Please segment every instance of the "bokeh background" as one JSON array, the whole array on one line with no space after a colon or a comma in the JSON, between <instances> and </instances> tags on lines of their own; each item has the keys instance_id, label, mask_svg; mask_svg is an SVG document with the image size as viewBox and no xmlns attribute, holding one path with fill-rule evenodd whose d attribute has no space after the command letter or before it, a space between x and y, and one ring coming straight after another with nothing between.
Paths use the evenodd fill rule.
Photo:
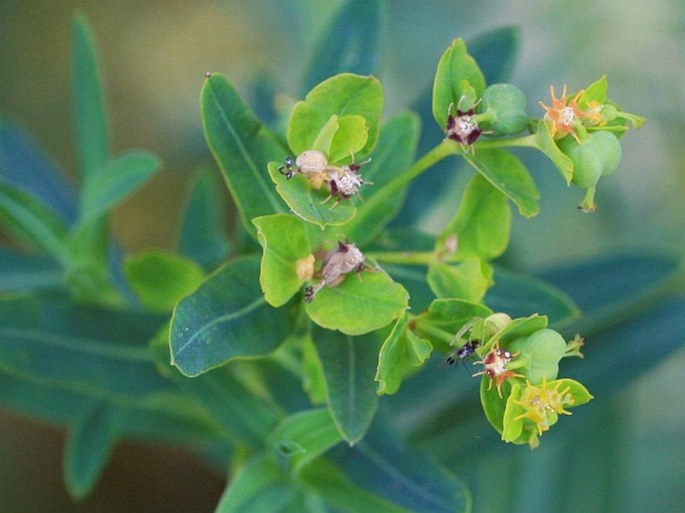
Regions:
<instances>
[{"instance_id":1,"label":"bokeh background","mask_svg":"<svg viewBox=\"0 0 685 513\"><path fill-rule=\"evenodd\" d=\"M476 2L437 0L386 0L380 77L386 92L386 116L408 107L430 83L440 55L456 35L468 39L506 24L520 27L521 53L509 79L526 93L530 112L540 115L539 100L547 101L550 84L577 90L605 74L609 77L609 96L623 107L647 117L647 125L624 138L624 158L618 173L602 180L596 199L600 209L592 216L575 210L582 192L566 190L559 175L546 165L532 171L542 193L541 215L531 220L515 219L509 262L519 269L536 272L582 257L646 247L683 254L685 239L685 6L681 0L576 0L572 2L541 0L483 0ZM247 97L253 83L264 75L272 79L284 105L297 97L300 80L314 47L342 0L281 2L262 0L118 0L0 0L0 116L21 123L72 180L75 161L71 131L70 64L70 24L74 10L81 8L90 19L100 47L108 100L113 149L146 148L156 152L164 160L164 171L114 213L114 230L126 251L172 246L181 204L193 171L211 161L200 126L198 98L205 70L223 72ZM131 442L121 445L94 496L79 506L71 504L60 483L62 430L7 412L0 412L0 512L31 512L210 511L222 490L224 477L190 453ZM593 511L677 511L685 501L685 395L681 381L685 355L682 350L643 375L606 410L616 449L615 474L605 477L621 502L594 506ZM525 504L538 504L545 491L534 485L513 490L495 490L482 486L484 476L506 470L493 458L461 464L474 488L474 511L532 511ZM552 450L534 452L528 462L556 470ZM424 229L438 230L441 213L426 211L417 220ZM576 506L549 497L549 511L587 511Z\"/></svg>"}]
</instances>

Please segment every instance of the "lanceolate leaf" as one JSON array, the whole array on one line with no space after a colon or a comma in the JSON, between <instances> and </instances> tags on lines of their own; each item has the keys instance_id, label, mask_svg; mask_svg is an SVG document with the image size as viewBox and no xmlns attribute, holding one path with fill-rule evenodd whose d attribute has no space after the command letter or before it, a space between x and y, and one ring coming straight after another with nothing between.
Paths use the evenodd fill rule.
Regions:
<instances>
[{"instance_id":1,"label":"lanceolate leaf","mask_svg":"<svg viewBox=\"0 0 685 513\"><path fill-rule=\"evenodd\" d=\"M223 222L225 210L217 188L218 182L212 169L207 168L200 171L193 185L184 213L178 244L178 252L194 260L206 270L210 271L217 267L226 257L228 253L228 241L224 229Z\"/></svg>"},{"instance_id":2,"label":"lanceolate leaf","mask_svg":"<svg viewBox=\"0 0 685 513\"><path fill-rule=\"evenodd\" d=\"M528 217L534 217L539 212L539 192L529 172L519 159L506 150L496 149L479 149L475 155L463 153L464 158L493 185L516 204L521 215Z\"/></svg>"},{"instance_id":3,"label":"lanceolate leaf","mask_svg":"<svg viewBox=\"0 0 685 513\"><path fill-rule=\"evenodd\" d=\"M105 104L103 94L101 72L99 65L96 45L86 17L82 12L78 12L73 21L72 32L73 44L72 48L73 68L72 72L73 94L73 102L76 143L79 160L79 168L84 179L102 167L107 161L109 155L108 131Z\"/></svg>"},{"instance_id":4,"label":"lanceolate leaf","mask_svg":"<svg viewBox=\"0 0 685 513\"><path fill-rule=\"evenodd\" d=\"M96 484L108 461L119 434L119 416L123 413L115 407L107 403L99 401L87 401L81 413L74 418L68 434L63 461L65 485L71 497L77 500L85 498Z\"/></svg>"},{"instance_id":5,"label":"lanceolate leaf","mask_svg":"<svg viewBox=\"0 0 685 513\"><path fill-rule=\"evenodd\" d=\"M67 234L67 227L62 220L55 215L47 206L27 192L8 184L0 184L0 218L7 230L21 241L34 247L39 248L47 252L57 259L64 266L68 265L71 258L65 243Z\"/></svg>"},{"instance_id":6,"label":"lanceolate leaf","mask_svg":"<svg viewBox=\"0 0 685 513\"><path fill-rule=\"evenodd\" d=\"M254 217L287 211L268 177L267 164L271 161L282 162L288 153L273 135L260 123L229 81L221 74L213 74L206 79L201 95L201 110L205 137L239 210L243 224L247 231L256 236L256 229L250 222Z\"/></svg>"},{"instance_id":7,"label":"lanceolate leaf","mask_svg":"<svg viewBox=\"0 0 685 513\"><path fill-rule=\"evenodd\" d=\"M105 163L103 166L91 171L84 181L81 193L81 210L79 222L84 225L96 220L150 179L160 166L160 161L155 155L144 151L136 151L126 153Z\"/></svg>"},{"instance_id":8,"label":"lanceolate leaf","mask_svg":"<svg viewBox=\"0 0 685 513\"><path fill-rule=\"evenodd\" d=\"M266 303L259 285L259 258L253 256L230 262L211 274L196 292L182 300L176 307L172 318L170 339L173 364L186 376L193 377L236 358L252 357L266 354L277 348L291 331L292 325L288 308L274 309Z\"/></svg>"},{"instance_id":9,"label":"lanceolate leaf","mask_svg":"<svg viewBox=\"0 0 685 513\"><path fill-rule=\"evenodd\" d=\"M274 451L288 460L292 473L297 474L307 464L341 441L341 436L328 410L323 409L299 412L288 417L281 422L270 436Z\"/></svg>"},{"instance_id":10,"label":"lanceolate leaf","mask_svg":"<svg viewBox=\"0 0 685 513\"><path fill-rule=\"evenodd\" d=\"M322 364L327 386L328 404L331 415L342 437L351 444L358 442L364 435L372 420L377 406L378 397L375 390L374 376L376 369L380 342L376 334L372 333L363 336L353 337L329 330L316 329L312 335Z\"/></svg>"},{"instance_id":11,"label":"lanceolate leaf","mask_svg":"<svg viewBox=\"0 0 685 513\"><path fill-rule=\"evenodd\" d=\"M116 404L130 404L137 400L169 389L169 383L156 372L146 344L161 322L160 317L72 305L65 297L49 301L30 299L0 299L0 372L35 384L75 393L98 399L105 399Z\"/></svg>"},{"instance_id":12,"label":"lanceolate leaf","mask_svg":"<svg viewBox=\"0 0 685 513\"><path fill-rule=\"evenodd\" d=\"M329 26L324 30L322 39L318 42L317 49L310 62L309 68L305 76L303 94L309 91L320 82L327 78L342 72L350 72L365 75L376 73L378 68L380 49L381 2L377 0L353 0L344 4L335 16Z\"/></svg>"}]
</instances>

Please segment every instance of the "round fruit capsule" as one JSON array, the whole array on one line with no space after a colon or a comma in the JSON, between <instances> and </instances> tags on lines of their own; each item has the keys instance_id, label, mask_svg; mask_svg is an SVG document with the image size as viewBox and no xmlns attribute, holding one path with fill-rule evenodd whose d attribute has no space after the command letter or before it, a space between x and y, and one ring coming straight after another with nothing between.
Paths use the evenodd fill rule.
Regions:
<instances>
[{"instance_id":1,"label":"round fruit capsule","mask_svg":"<svg viewBox=\"0 0 685 513\"><path fill-rule=\"evenodd\" d=\"M571 183L586 189L595 186L601 176L608 176L617 170L621 157L621 146L616 136L607 131L597 131L599 132L589 133L580 144L571 137L566 137L558 142L560 148L566 155L570 157L574 165L574 170Z\"/></svg>"},{"instance_id":2,"label":"round fruit capsule","mask_svg":"<svg viewBox=\"0 0 685 513\"><path fill-rule=\"evenodd\" d=\"M481 112L490 114L493 117L486 122L483 122L484 128L492 130L497 134L502 135L512 135L522 131L527 127L528 118L526 111L526 100L525 96L521 90L512 84L504 83L493 84L486 88L483 94L481 108Z\"/></svg>"}]
</instances>

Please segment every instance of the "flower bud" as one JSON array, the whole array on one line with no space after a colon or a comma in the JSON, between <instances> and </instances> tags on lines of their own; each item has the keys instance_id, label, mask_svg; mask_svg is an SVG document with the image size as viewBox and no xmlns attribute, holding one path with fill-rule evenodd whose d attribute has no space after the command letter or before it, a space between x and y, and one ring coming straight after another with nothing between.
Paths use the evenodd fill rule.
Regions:
<instances>
[{"instance_id":1,"label":"flower bud","mask_svg":"<svg viewBox=\"0 0 685 513\"><path fill-rule=\"evenodd\" d=\"M590 132L579 144L574 138L564 138L558 142L560 148L566 155L570 157L574 165L574 170L571 182L582 188L588 189L595 186L601 176L608 176L617 170L621 157L621 146L616 136L607 131Z\"/></svg>"},{"instance_id":2,"label":"flower bud","mask_svg":"<svg viewBox=\"0 0 685 513\"><path fill-rule=\"evenodd\" d=\"M521 90L512 84L504 83L490 85L485 89L482 99L481 109L483 113L489 115L488 121L483 123L484 127L493 131L498 135L512 135L522 131L527 127L528 118L526 111L526 100L525 96Z\"/></svg>"}]
</instances>

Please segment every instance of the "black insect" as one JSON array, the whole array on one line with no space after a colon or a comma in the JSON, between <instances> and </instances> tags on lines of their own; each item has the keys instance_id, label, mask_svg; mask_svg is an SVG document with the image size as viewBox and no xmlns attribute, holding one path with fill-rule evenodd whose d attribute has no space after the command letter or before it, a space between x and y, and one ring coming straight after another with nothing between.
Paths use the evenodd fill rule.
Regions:
<instances>
[{"instance_id":1,"label":"black insect","mask_svg":"<svg viewBox=\"0 0 685 513\"><path fill-rule=\"evenodd\" d=\"M474 354L476 349L480 343L478 339L473 339L468 341L461 347L450 352L448 356L446 357L445 362L449 365L464 361Z\"/></svg>"}]
</instances>

